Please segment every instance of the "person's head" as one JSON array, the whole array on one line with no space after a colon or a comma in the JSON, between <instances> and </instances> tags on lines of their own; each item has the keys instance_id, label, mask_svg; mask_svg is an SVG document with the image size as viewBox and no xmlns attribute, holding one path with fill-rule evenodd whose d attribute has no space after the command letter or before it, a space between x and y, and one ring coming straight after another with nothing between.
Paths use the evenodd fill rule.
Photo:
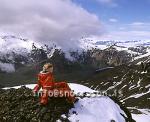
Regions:
<instances>
[{"instance_id":1,"label":"person's head","mask_svg":"<svg viewBox=\"0 0 150 122\"><path fill-rule=\"evenodd\" d=\"M53 65L50 63L46 63L45 65L44 63L43 70L45 72L51 72L52 74L53 70Z\"/></svg>"}]
</instances>

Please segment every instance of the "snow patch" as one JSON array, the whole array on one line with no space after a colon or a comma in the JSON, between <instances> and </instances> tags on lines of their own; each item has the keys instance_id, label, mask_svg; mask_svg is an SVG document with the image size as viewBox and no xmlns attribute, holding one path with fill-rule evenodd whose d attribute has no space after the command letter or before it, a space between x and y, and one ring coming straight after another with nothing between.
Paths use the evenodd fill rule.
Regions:
<instances>
[{"instance_id":1,"label":"snow patch","mask_svg":"<svg viewBox=\"0 0 150 122\"><path fill-rule=\"evenodd\" d=\"M149 115L141 114L132 114L133 119L137 122L150 122L150 113Z\"/></svg>"},{"instance_id":2,"label":"snow patch","mask_svg":"<svg viewBox=\"0 0 150 122\"><path fill-rule=\"evenodd\" d=\"M80 93L88 92L91 93L96 91L94 90L93 90L85 86L78 84L72 83L68 83L68 84L73 91L74 89L74 91L75 94Z\"/></svg>"},{"instance_id":3,"label":"snow patch","mask_svg":"<svg viewBox=\"0 0 150 122\"><path fill-rule=\"evenodd\" d=\"M146 54L135 57L133 61L146 57L150 56L150 49L147 49L147 53Z\"/></svg>"},{"instance_id":4,"label":"snow patch","mask_svg":"<svg viewBox=\"0 0 150 122\"><path fill-rule=\"evenodd\" d=\"M87 98L79 99L79 101L75 104L75 108L72 108L69 112L69 120L72 122L110 122L114 120L116 122L125 122L125 120L121 114L119 113L125 114L116 103L115 103L108 97L102 96L104 97L94 98Z\"/></svg>"},{"instance_id":5,"label":"snow patch","mask_svg":"<svg viewBox=\"0 0 150 122\"><path fill-rule=\"evenodd\" d=\"M150 90L148 91L147 92L138 94L132 95L129 97L127 98L138 98L142 96L150 93Z\"/></svg>"}]
</instances>

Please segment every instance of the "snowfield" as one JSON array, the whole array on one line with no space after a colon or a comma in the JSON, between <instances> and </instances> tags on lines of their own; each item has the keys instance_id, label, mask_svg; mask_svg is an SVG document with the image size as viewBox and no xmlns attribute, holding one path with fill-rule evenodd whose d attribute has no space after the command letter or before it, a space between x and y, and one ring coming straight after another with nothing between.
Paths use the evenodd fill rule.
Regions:
<instances>
[{"instance_id":1,"label":"snowfield","mask_svg":"<svg viewBox=\"0 0 150 122\"><path fill-rule=\"evenodd\" d=\"M70 115L69 120L72 122L125 122L125 120L121 114L120 113L124 114L125 115L124 113L117 104L112 101L109 97L106 97L102 96L104 97L94 98L85 98L81 99L75 104L75 108L72 108L70 111ZM76 113L73 112L75 111Z\"/></svg>"}]
</instances>

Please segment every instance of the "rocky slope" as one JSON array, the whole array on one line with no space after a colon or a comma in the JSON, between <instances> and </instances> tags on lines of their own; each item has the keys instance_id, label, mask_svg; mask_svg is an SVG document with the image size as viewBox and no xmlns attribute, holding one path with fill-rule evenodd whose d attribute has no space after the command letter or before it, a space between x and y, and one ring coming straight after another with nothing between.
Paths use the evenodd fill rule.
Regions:
<instances>
[{"instance_id":1,"label":"rocky slope","mask_svg":"<svg viewBox=\"0 0 150 122\"><path fill-rule=\"evenodd\" d=\"M69 111L73 106L73 104L68 103L65 98L53 98L49 99L49 104L46 106L40 106L38 97L35 96L34 97L31 89L24 87L17 89L0 90L0 120L4 122L30 122L28 121L35 122L40 122L38 121L47 122L57 122L55 121L59 119L62 120L64 122L68 122L70 121L66 118L61 117L62 114L67 114Z\"/></svg>"},{"instance_id":2,"label":"rocky slope","mask_svg":"<svg viewBox=\"0 0 150 122\"><path fill-rule=\"evenodd\" d=\"M38 102L38 97L33 95L31 88L36 85L27 85L22 87L18 87L2 89L0 91L0 117L1 121L7 121L5 122L14 121L18 122L22 121L25 122L29 121L34 122L40 122L38 121L45 122L67 122L71 121L74 122L78 121L81 122L86 121L86 120L90 122L108 121L125 122L123 121L130 122L134 122L134 121L131 116L131 115L125 107L119 102L115 100L115 102L106 96L86 97L85 92L88 93L93 93L94 95L94 90L88 88L84 86L76 84L69 84L72 90L74 90L76 94L80 92L80 96L77 97L78 99L75 104L71 104L67 102L65 98L50 98L49 100L49 104L46 106L40 106ZM99 109L95 109L96 106ZM105 105L105 110L104 108Z\"/></svg>"},{"instance_id":3,"label":"rocky slope","mask_svg":"<svg viewBox=\"0 0 150 122\"><path fill-rule=\"evenodd\" d=\"M94 90L104 91L110 95L114 94L115 92L115 96L121 100L124 104L126 106L134 113L144 113L139 109L144 109L147 111L149 111L150 107L149 108L150 98L149 100L150 92L150 70L150 66L149 68L147 63L146 62L145 66L147 66L144 71L141 65L134 65L126 66L128 65L123 65L109 69L105 71L94 74L89 76L88 80L83 80L82 84L86 85L91 88L96 89Z\"/></svg>"}]
</instances>

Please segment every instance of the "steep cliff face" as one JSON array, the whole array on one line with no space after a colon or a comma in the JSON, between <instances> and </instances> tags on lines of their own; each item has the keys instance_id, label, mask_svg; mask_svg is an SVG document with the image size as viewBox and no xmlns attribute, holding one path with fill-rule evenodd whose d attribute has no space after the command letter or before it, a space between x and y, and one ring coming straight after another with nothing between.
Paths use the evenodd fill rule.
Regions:
<instances>
[{"instance_id":1,"label":"steep cliff face","mask_svg":"<svg viewBox=\"0 0 150 122\"><path fill-rule=\"evenodd\" d=\"M93 53L92 57L96 59L97 62L99 62L103 61L105 64L113 66L117 66L128 63L129 62L133 59L132 58L131 54L125 51L118 51L115 47L111 47L109 48L108 48L104 50L98 50Z\"/></svg>"}]
</instances>

